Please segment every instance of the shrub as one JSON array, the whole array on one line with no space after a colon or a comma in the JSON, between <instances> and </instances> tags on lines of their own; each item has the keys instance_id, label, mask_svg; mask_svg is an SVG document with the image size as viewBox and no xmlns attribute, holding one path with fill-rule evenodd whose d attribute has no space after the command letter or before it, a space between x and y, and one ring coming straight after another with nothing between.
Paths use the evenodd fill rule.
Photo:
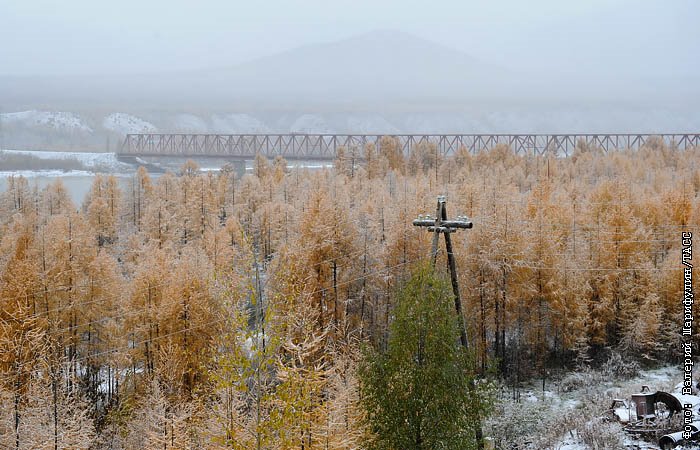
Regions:
<instances>
[{"instance_id":1,"label":"shrub","mask_svg":"<svg viewBox=\"0 0 700 450\"><path fill-rule=\"evenodd\" d=\"M638 376L641 368L639 363L635 360L631 358L623 359L619 352L612 352L607 361L602 365L601 370L606 378L611 379L629 380Z\"/></svg>"}]
</instances>

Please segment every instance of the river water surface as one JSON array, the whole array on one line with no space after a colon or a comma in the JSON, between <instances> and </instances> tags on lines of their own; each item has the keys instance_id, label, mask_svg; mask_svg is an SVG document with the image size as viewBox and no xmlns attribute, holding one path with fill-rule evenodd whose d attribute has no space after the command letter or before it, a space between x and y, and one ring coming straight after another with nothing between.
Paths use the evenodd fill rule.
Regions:
<instances>
[{"instance_id":1,"label":"river water surface","mask_svg":"<svg viewBox=\"0 0 700 450\"><path fill-rule=\"evenodd\" d=\"M74 203L79 207L89 191L96 173L105 173L114 175L118 178L120 186L124 190L128 188L131 178L139 166L117 162L115 154L97 153L64 152L20 151L7 151L5 152L19 153L43 160L70 159L85 165L85 170L5 170L0 159L0 192L5 191L8 185L8 176L22 176L27 178L31 187L37 186L39 191L58 179L62 181ZM145 161L152 168L157 167L159 171L148 170L152 178L156 178L167 170L175 172L187 159L166 157L157 159L151 158ZM297 161L288 163L288 168L317 169L333 166L327 161ZM225 164L230 161L207 158L200 160L194 159L203 171L218 171ZM233 161L238 176L253 172L253 161ZM99 165L93 162L98 161Z\"/></svg>"}]
</instances>

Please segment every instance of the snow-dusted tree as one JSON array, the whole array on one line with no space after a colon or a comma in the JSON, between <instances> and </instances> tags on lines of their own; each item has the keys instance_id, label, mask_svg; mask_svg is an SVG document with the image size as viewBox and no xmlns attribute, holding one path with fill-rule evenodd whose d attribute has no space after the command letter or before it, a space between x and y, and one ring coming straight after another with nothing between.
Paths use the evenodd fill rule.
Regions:
<instances>
[{"instance_id":1,"label":"snow-dusted tree","mask_svg":"<svg viewBox=\"0 0 700 450\"><path fill-rule=\"evenodd\" d=\"M339 348L333 358L333 365L328 371L327 376L325 401L321 407L321 420L325 419L325 423L321 423L319 439L324 448L341 449L353 449L361 447L365 431L363 427L363 416L364 412L360 403L357 375L357 365L359 356L352 342L347 347Z\"/></svg>"},{"instance_id":2,"label":"snow-dusted tree","mask_svg":"<svg viewBox=\"0 0 700 450\"><path fill-rule=\"evenodd\" d=\"M1 243L4 250L13 254L3 269L0 279L0 351L0 384L12 401L3 404L3 409L13 412L13 426L10 435L14 437L14 448L26 448L21 431L23 409L30 396L34 395L29 385L33 371L37 370L39 359L44 352L45 327L44 322L38 315L36 293L39 287L38 268L32 259L31 248L32 239L31 229L27 229L26 225L20 221L13 224L13 233L6 235Z\"/></svg>"},{"instance_id":3,"label":"snow-dusted tree","mask_svg":"<svg viewBox=\"0 0 700 450\"><path fill-rule=\"evenodd\" d=\"M95 231L98 245L101 246L114 243L117 237L117 231L119 216L119 204L121 193L117 183L116 177L112 176L104 177L100 174L96 174L91 187L84 201L84 209L87 215L89 224Z\"/></svg>"},{"instance_id":4,"label":"snow-dusted tree","mask_svg":"<svg viewBox=\"0 0 700 450\"><path fill-rule=\"evenodd\" d=\"M403 174L405 171L405 158L401 147L400 142L397 138L390 136L382 136L379 143L379 154L387 161L389 169Z\"/></svg>"},{"instance_id":5,"label":"snow-dusted tree","mask_svg":"<svg viewBox=\"0 0 700 450\"><path fill-rule=\"evenodd\" d=\"M20 437L20 445L15 448L28 449L39 449L89 448L95 440L96 432L93 421L92 406L78 389L76 382L70 384L73 388L64 383L54 384L50 378L34 376L30 384L30 394L22 412L22 418L19 429ZM51 367L43 367L43 371L51 371Z\"/></svg>"},{"instance_id":6,"label":"snow-dusted tree","mask_svg":"<svg viewBox=\"0 0 700 450\"><path fill-rule=\"evenodd\" d=\"M42 214L45 219L49 216L72 213L76 211L76 208L68 192L60 178L48 185L41 193L41 197L40 201Z\"/></svg>"},{"instance_id":7,"label":"snow-dusted tree","mask_svg":"<svg viewBox=\"0 0 700 450\"><path fill-rule=\"evenodd\" d=\"M198 447L197 433L193 426L194 415L203 413L196 409L196 404L186 403L179 404L171 402L161 386L162 381L156 378L150 382L146 395L138 400L127 426L123 444L125 448L162 449L173 449L194 448Z\"/></svg>"},{"instance_id":8,"label":"snow-dusted tree","mask_svg":"<svg viewBox=\"0 0 700 450\"><path fill-rule=\"evenodd\" d=\"M151 202L154 188L150 176L145 168L141 165L137 170L135 175L131 178L128 189L128 198L125 206L126 218L127 222L135 229L139 231L141 230L142 219L147 205Z\"/></svg>"},{"instance_id":9,"label":"snow-dusted tree","mask_svg":"<svg viewBox=\"0 0 700 450\"><path fill-rule=\"evenodd\" d=\"M258 152L256 155L254 162L254 175L260 179L266 179L270 176L271 172L271 167L269 161L266 156Z\"/></svg>"},{"instance_id":10,"label":"snow-dusted tree","mask_svg":"<svg viewBox=\"0 0 700 450\"><path fill-rule=\"evenodd\" d=\"M306 210L302 217L302 222L311 225L301 228L296 248L297 254L287 256L298 260L299 265L295 264L296 269L304 271L302 278L308 278L310 282L303 284L308 290L308 299L318 310L318 328L323 329L330 323L336 331L340 328L353 295L354 286L351 282L354 274L354 259L357 253L357 232L349 217L347 209L343 207L343 198L338 191L334 200L328 193L317 187L311 194Z\"/></svg>"},{"instance_id":11,"label":"snow-dusted tree","mask_svg":"<svg viewBox=\"0 0 700 450\"><path fill-rule=\"evenodd\" d=\"M38 201L36 190L31 188L27 179L22 176L11 176L7 178L7 187L5 191L0 193L0 239L2 236L2 228L8 224L14 214L22 214L26 220L37 220L39 213L37 205Z\"/></svg>"},{"instance_id":12,"label":"snow-dusted tree","mask_svg":"<svg viewBox=\"0 0 700 450\"><path fill-rule=\"evenodd\" d=\"M274 391L274 398L270 414L270 420L276 431L279 448L313 448L321 444L323 437L322 431L326 416L322 407L324 400L328 374L328 360L324 352L325 332L318 329L315 317L318 314L311 305L307 304L302 306L286 320L285 340L282 344L283 348L276 367L276 375L279 381Z\"/></svg>"},{"instance_id":13,"label":"snow-dusted tree","mask_svg":"<svg viewBox=\"0 0 700 450\"><path fill-rule=\"evenodd\" d=\"M386 171L385 162L377 153L376 147L374 143L367 143L364 148L364 153L366 172L367 178L371 180L384 175Z\"/></svg>"}]
</instances>

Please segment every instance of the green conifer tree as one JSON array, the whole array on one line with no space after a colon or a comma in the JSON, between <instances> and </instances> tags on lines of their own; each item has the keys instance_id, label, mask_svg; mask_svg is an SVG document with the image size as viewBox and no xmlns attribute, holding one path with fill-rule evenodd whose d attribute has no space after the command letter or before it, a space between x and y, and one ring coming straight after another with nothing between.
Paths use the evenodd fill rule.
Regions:
<instances>
[{"instance_id":1,"label":"green conifer tree","mask_svg":"<svg viewBox=\"0 0 700 450\"><path fill-rule=\"evenodd\" d=\"M471 392L473 365L472 359L459 344L459 332L448 281L434 274L428 266L417 270L398 293L394 320L391 325L387 348L384 352L366 351L359 369L360 397L366 413L365 417L368 433L366 447L370 449L466 449L477 448L475 430L479 415L484 416L486 405L486 391L480 388L477 393Z\"/></svg>"}]
</instances>

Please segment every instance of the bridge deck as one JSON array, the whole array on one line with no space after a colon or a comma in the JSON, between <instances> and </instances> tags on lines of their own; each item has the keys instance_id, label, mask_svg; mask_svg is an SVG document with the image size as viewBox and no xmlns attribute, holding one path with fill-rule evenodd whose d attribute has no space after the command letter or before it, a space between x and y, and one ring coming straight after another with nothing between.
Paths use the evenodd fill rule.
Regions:
<instances>
[{"instance_id":1,"label":"bridge deck","mask_svg":"<svg viewBox=\"0 0 700 450\"><path fill-rule=\"evenodd\" d=\"M370 134L128 134L119 153L125 155L198 157L203 156L228 157L249 159L260 153L268 157L282 156L291 160L295 159L328 160L333 159L339 147L362 149L368 142L377 145L383 136L391 136L398 140L405 155L415 146L425 143L434 143L441 154L448 155L463 147L473 153L502 144L508 144L517 154L528 153L538 154L551 153L563 156L570 156L579 140L607 151L628 148L637 149L646 143L652 136L656 136L669 145L674 145L682 149L700 146L700 134L414 134L392 135Z\"/></svg>"}]
</instances>

